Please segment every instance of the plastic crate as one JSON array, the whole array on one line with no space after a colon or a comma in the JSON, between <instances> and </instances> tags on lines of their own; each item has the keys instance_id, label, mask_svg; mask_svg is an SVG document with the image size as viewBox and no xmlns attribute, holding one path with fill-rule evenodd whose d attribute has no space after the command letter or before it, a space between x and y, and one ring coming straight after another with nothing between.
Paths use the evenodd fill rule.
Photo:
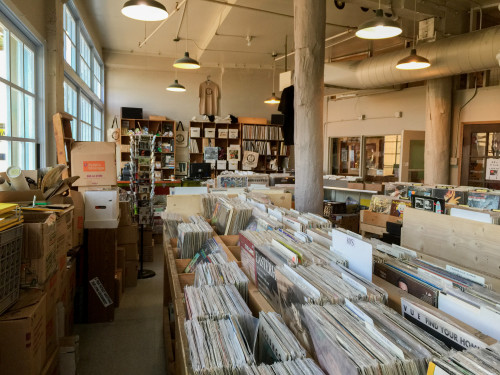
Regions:
<instances>
[{"instance_id":1,"label":"plastic crate","mask_svg":"<svg viewBox=\"0 0 500 375\"><path fill-rule=\"evenodd\" d=\"M19 299L20 278L21 260L23 233L23 226L22 224L10 229L0 232L0 315Z\"/></svg>"}]
</instances>

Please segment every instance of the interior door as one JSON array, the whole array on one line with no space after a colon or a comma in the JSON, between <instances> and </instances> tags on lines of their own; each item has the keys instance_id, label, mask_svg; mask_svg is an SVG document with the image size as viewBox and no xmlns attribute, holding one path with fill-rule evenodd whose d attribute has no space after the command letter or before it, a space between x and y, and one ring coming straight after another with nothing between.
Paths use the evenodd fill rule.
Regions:
<instances>
[{"instance_id":1,"label":"interior door","mask_svg":"<svg viewBox=\"0 0 500 375\"><path fill-rule=\"evenodd\" d=\"M488 124L464 124L463 129L462 152L461 179L461 185L482 187L494 189L500 189L500 123L492 123Z\"/></svg>"},{"instance_id":2,"label":"interior door","mask_svg":"<svg viewBox=\"0 0 500 375\"><path fill-rule=\"evenodd\" d=\"M424 178L424 162L425 140L425 131L421 131L403 130L402 134L401 151L400 182L423 182Z\"/></svg>"}]
</instances>

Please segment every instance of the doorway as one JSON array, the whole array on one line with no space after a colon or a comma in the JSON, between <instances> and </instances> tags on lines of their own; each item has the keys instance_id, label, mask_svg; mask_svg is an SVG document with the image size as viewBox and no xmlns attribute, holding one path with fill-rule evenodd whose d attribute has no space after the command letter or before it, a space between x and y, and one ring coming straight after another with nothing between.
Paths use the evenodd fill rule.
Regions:
<instances>
[{"instance_id":1,"label":"doorway","mask_svg":"<svg viewBox=\"0 0 500 375\"><path fill-rule=\"evenodd\" d=\"M500 189L500 121L499 123L479 124L463 124L462 154L461 177L461 185L489 188L490 189Z\"/></svg>"}]
</instances>

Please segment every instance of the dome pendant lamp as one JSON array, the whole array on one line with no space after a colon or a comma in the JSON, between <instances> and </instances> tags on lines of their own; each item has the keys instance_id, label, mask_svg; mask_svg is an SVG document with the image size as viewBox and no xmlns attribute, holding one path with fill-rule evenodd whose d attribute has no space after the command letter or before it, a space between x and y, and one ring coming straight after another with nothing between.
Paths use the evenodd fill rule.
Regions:
<instances>
[{"instance_id":1,"label":"dome pendant lamp","mask_svg":"<svg viewBox=\"0 0 500 375\"><path fill-rule=\"evenodd\" d=\"M186 90L186 89L183 85L179 84L178 80L176 79L175 79L173 84L169 85L166 89L166 90L174 92L185 92Z\"/></svg>"},{"instance_id":2,"label":"dome pendant lamp","mask_svg":"<svg viewBox=\"0 0 500 375\"><path fill-rule=\"evenodd\" d=\"M174 62L173 67L181 69L199 69L200 65L198 61L194 59L189 56L188 48L189 30L189 13L187 7L186 9L186 50L184 56L178 59ZM186 7L188 6L188 2L187 0L184 6Z\"/></svg>"},{"instance_id":3,"label":"dome pendant lamp","mask_svg":"<svg viewBox=\"0 0 500 375\"><path fill-rule=\"evenodd\" d=\"M123 15L124 15L130 18L142 21L160 21L165 19L168 17L168 13L164 5L157 1L153 0L128 0L124 5L121 11Z\"/></svg>"},{"instance_id":4,"label":"dome pendant lamp","mask_svg":"<svg viewBox=\"0 0 500 375\"><path fill-rule=\"evenodd\" d=\"M264 103L269 104L279 104L280 102L280 98L275 95L275 60L273 60L273 91L271 97L265 100Z\"/></svg>"},{"instance_id":5,"label":"dome pendant lamp","mask_svg":"<svg viewBox=\"0 0 500 375\"><path fill-rule=\"evenodd\" d=\"M429 60L424 57L417 55L416 46L416 0L415 0L414 15L414 20L413 24L414 28L413 33L414 31L413 40L413 47L410 52L410 55L398 61L396 68L402 70L415 70L428 68L432 64L430 64Z\"/></svg>"},{"instance_id":6,"label":"dome pendant lamp","mask_svg":"<svg viewBox=\"0 0 500 375\"><path fill-rule=\"evenodd\" d=\"M380 6L380 0L379 1L379 7L376 11L375 17L367 21L360 25L356 33L356 36L363 39L384 39L394 37L402 33L402 29L397 22L387 17L384 17L383 11Z\"/></svg>"}]
</instances>

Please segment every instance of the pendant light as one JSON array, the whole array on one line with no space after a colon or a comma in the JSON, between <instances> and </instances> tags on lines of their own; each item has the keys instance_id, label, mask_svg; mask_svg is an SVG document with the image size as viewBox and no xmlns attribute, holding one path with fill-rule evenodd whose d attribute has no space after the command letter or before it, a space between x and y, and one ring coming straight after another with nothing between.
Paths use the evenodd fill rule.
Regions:
<instances>
[{"instance_id":1,"label":"pendant light","mask_svg":"<svg viewBox=\"0 0 500 375\"><path fill-rule=\"evenodd\" d=\"M396 68L402 70L415 70L428 68L432 64L430 64L429 60L424 57L417 55L416 48L416 0L415 0L414 5L415 3L414 9L413 34L414 32L413 39L413 47L410 52L410 55L398 61Z\"/></svg>"},{"instance_id":2,"label":"pendant light","mask_svg":"<svg viewBox=\"0 0 500 375\"><path fill-rule=\"evenodd\" d=\"M382 39L394 37L402 33L402 29L397 22L389 18L384 16L383 10L381 9L380 0L379 1L379 7L376 11L375 17L367 21L360 25L356 33L356 36L363 39Z\"/></svg>"},{"instance_id":3,"label":"pendant light","mask_svg":"<svg viewBox=\"0 0 500 375\"><path fill-rule=\"evenodd\" d=\"M174 92L185 92L186 90L186 89L183 85L179 84L178 80L176 79L175 79L173 84L169 85L166 89L166 90Z\"/></svg>"},{"instance_id":4,"label":"pendant light","mask_svg":"<svg viewBox=\"0 0 500 375\"><path fill-rule=\"evenodd\" d=\"M275 60L273 60L273 89L272 96L264 101L264 103L269 104L276 104L280 103L280 98L275 95Z\"/></svg>"},{"instance_id":5,"label":"pendant light","mask_svg":"<svg viewBox=\"0 0 500 375\"><path fill-rule=\"evenodd\" d=\"M166 89L167 91L178 92L185 92L186 90L186 88L178 82L177 71L176 69L175 72L175 79L173 84L169 85ZM177 53L177 45L178 39L174 40L176 43L176 55Z\"/></svg>"},{"instance_id":6,"label":"pendant light","mask_svg":"<svg viewBox=\"0 0 500 375\"><path fill-rule=\"evenodd\" d=\"M133 19L144 21L160 21L165 19L168 17L168 13L164 5L157 1L153 0L128 0L124 5L121 11L123 15Z\"/></svg>"},{"instance_id":7,"label":"pendant light","mask_svg":"<svg viewBox=\"0 0 500 375\"><path fill-rule=\"evenodd\" d=\"M186 51L183 57L176 60L173 65L175 68L184 69L197 69L201 68L199 62L189 56L188 47L188 42L189 36L188 38L189 24L189 13L187 9L187 7L186 9ZM185 7L189 6L188 5L188 1L186 1L185 6Z\"/></svg>"}]
</instances>

